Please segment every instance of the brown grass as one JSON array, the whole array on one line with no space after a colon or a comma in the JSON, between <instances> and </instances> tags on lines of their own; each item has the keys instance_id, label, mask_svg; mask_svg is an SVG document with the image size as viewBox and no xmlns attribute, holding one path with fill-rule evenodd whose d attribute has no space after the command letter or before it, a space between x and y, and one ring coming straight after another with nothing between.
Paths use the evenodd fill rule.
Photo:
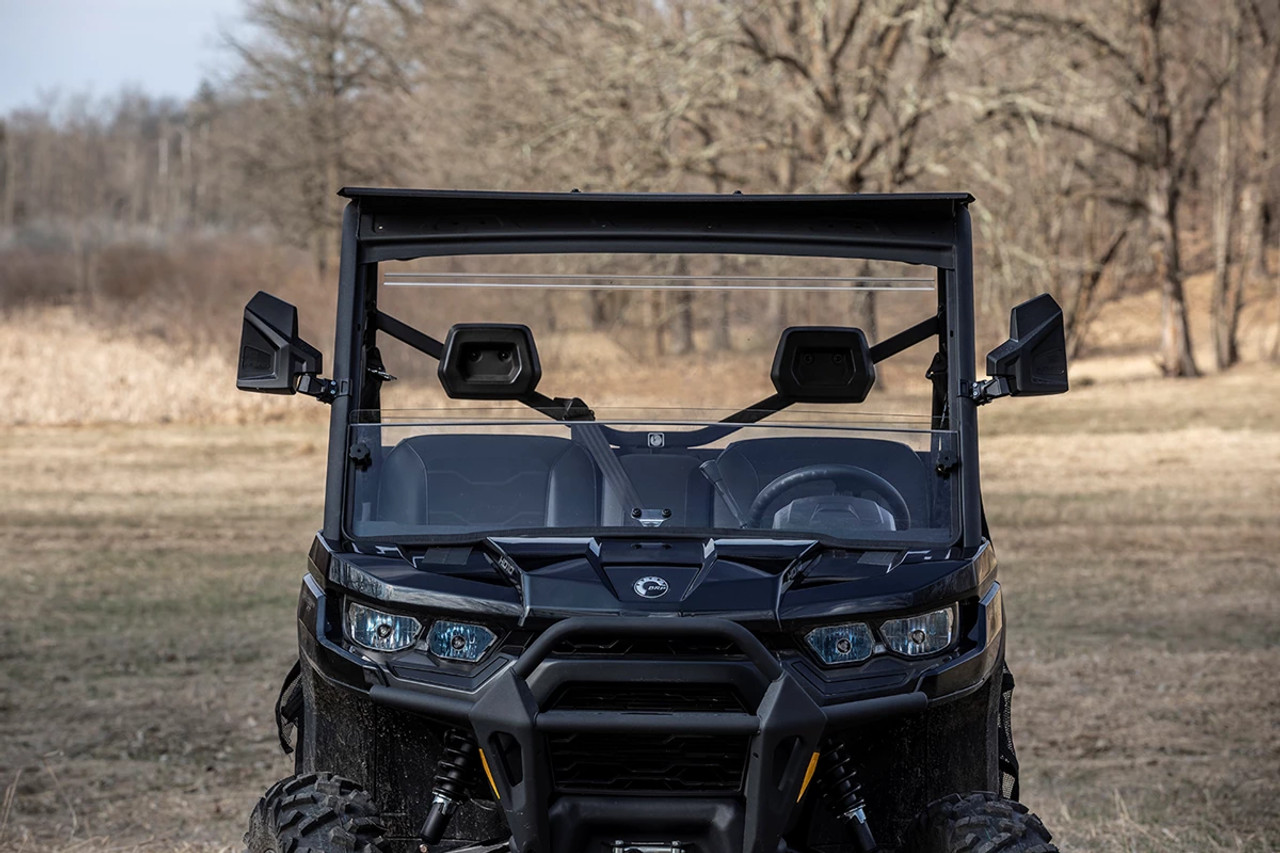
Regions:
<instances>
[{"instance_id":1,"label":"brown grass","mask_svg":"<svg viewBox=\"0 0 1280 853\"><path fill-rule=\"evenodd\" d=\"M1074 435L1005 433L990 437L983 448L989 512L1001 555L1013 636L1009 659L1020 681L1017 709L1028 800L1059 833L1069 850L1272 850L1280 840L1280 733L1280 686L1272 674L1280 661L1280 612L1276 520L1280 502L1280 433L1275 428L1280 385L1272 373L1250 388L1269 399L1264 428L1240 428L1225 411L1203 425L1153 429L1140 415L1156 402L1151 388L1129 398L1134 411L1091 420L1101 428ZM1092 402L1083 395L1055 403L1064 413ZM1092 401L1108 398L1099 388ZM1112 411L1126 407L1112 398Z\"/></svg>"},{"instance_id":2,"label":"brown grass","mask_svg":"<svg viewBox=\"0 0 1280 853\"><path fill-rule=\"evenodd\" d=\"M0 318L0 376L4 377L6 403L0 421L8 425L189 422L208 423L266 422L284 419L323 418L326 414L319 405L311 408L277 397L236 393L234 344L187 344L177 347L156 336L123 327L101 327L69 307L20 309Z\"/></svg>"}]
</instances>

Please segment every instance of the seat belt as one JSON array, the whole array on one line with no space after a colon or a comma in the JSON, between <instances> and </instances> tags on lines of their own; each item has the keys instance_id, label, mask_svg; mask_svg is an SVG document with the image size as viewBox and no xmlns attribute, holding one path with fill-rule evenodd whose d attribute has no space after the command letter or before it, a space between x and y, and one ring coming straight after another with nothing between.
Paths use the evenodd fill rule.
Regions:
<instances>
[{"instance_id":1,"label":"seat belt","mask_svg":"<svg viewBox=\"0 0 1280 853\"><path fill-rule=\"evenodd\" d=\"M599 424L594 421L594 414L580 398L552 398L534 391L520 401L567 425L574 440L582 445L624 505L624 518L646 527L657 527L671 515L669 510L646 509L632 481L616 455Z\"/></svg>"},{"instance_id":2,"label":"seat belt","mask_svg":"<svg viewBox=\"0 0 1280 853\"><path fill-rule=\"evenodd\" d=\"M575 438L581 443L613 489L617 492L619 499L623 504L624 519L630 519L645 526L659 526L664 519L661 514L645 508L635 486L605 436L599 425L593 422L569 422L569 426Z\"/></svg>"}]
</instances>

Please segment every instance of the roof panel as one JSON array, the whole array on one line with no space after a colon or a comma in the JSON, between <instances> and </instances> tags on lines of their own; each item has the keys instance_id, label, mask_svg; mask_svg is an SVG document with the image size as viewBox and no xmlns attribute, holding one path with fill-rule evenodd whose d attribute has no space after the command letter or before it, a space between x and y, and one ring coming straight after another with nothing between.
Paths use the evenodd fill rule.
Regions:
<instances>
[{"instance_id":1,"label":"roof panel","mask_svg":"<svg viewBox=\"0 0 1280 853\"><path fill-rule=\"evenodd\" d=\"M733 252L879 258L949 267L954 259L957 219L974 197L966 193L927 193L810 195L544 193L366 188L344 188L340 194L355 203L360 215L358 234L362 260L373 261L450 254L603 251L634 252Z\"/></svg>"}]
</instances>

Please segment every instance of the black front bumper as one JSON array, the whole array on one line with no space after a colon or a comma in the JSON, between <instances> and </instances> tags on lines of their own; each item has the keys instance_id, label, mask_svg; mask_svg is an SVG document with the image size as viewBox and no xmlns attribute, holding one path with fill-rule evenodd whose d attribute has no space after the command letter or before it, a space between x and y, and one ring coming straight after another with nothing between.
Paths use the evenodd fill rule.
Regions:
<instances>
[{"instance_id":1,"label":"black front bumper","mask_svg":"<svg viewBox=\"0 0 1280 853\"><path fill-rule=\"evenodd\" d=\"M805 809L803 791L814 756L825 737L891 718L904 718L979 689L1000 663L1002 631L997 584L980 601L978 615L958 653L891 694L866 696L849 685L824 683L824 674L802 659L779 659L751 631L732 621L707 617L573 617L552 625L524 651L472 691L401 681L377 664L340 646L328 631L324 591L309 577L299 614L303 657L322 680L367 694L373 704L474 731L497 798L519 853L554 853L598 849L619 839L631 842L680 840L704 853L773 853ZM723 686L744 699L741 707L671 710L583 707L562 701L565 685L587 682L604 685L662 684L677 690ZM738 652L721 660L624 660L567 658L556 651L568 639L601 634L730 643ZM686 791L679 777L636 771L641 790L614 787L596 777L582 785L583 752L608 749L612 760L652 768L664 750L702 750L707 768ZM567 744L579 746L572 759L562 757Z\"/></svg>"}]
</instances>

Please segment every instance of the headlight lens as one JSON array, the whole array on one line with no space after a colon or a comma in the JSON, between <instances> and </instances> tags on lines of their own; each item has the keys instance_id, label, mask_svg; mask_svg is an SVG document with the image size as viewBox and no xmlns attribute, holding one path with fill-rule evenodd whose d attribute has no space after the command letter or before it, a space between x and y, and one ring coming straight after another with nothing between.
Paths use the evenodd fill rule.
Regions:
<instances>
[{"instance_id":1,"label":"headlight lens","mask_svg":"<svg viewBox=\"0 0 1280 853\"><path fill-rule=\"evenodd\" d=\"M864 623L857 622L839 625L819 627L809 632L805 639L808 644L825 664L841 664L861 661L870 657L875 645L874 638L870 629Z\"/></svg>"},{"instance_id":2,"label":"headlight lens","mask_svg":"<svg viewBox=\"0 0 1280 853\"><path fill-rule=\"evenodd\" d=\"M432 625L427 641L428 649L432 654L443 659L464 661L473 663L480 660L496 639L494 632L482 626L443 620L439 620Z\"/></svg>"},{"instance_id":3,"label":"headlight lens","mask_svg":"<svg viewBox=\"0 0 1280 853\"><path fill-rule=\"evenodd\" d=\"M356 602L349 602L346 614L346 629L348 637L358 645L379 652L398 652L413 646L422 630L421 622L412 617L386 613Z\"/></svg>"},{"instance_id":4,"label":"headlight lens","mask_svg":"<svg viewBox=\"0 0 1280 853\"><path fill-rule=\"evenodd\" d=\"M956 619L955 606L915 616L884 621L880 626L881 634L888 648L897 653L909 656L921 656L937 653L947 648L953 642Z\"/></svg>"}]
</instances>

